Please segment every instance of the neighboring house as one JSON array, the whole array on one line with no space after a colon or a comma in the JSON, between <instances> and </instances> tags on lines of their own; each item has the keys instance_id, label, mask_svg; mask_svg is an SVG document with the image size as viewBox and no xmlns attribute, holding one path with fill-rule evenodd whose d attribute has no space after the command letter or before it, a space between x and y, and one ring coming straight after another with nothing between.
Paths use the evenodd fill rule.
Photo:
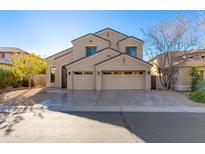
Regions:
<instances>
[{"instance_id":1,"label":"neighboring house","mask_svg":"<svg viewBox=\"0 0 205 154\"><path fill-rule=\"evenodd\" d=\"M12 63L12 56L15 52L19 52L24 51L18 48L8 47L0 47L0 64L9 65Z\"/></svg>"},{"instance_id":2,"label":"neighboring house","mask_svg":"<svg viewBox=\"0 0 205 154\"><path fill-rule=\"evenodd\" d=\"M47 87L53 87L66 88L72 90L97 90L120 89L150 89L151 73L151 67L152 65L144 61L143 60L143 47L144 41L132 36L128 36L112 29L107 28L102 30L95 33L91 33L83 36L71 41L73 45L73 47L46 58L47 64L47 69L46 73L47 79Z\"/></svg>"},{"instance_id":3,"label":"neighboring house","mask_svg":"<svg viewBox=\"0 0 205 154\"><path fill-rule=\"evenodd\" d=\"M175 90L180 91L190 91L191 89L191 81L192 83L191 76L191 70L192 66L197 66L197 67L200 71L200 73L203 79L205 80L205 50L203 49L194 49L186 52L179 52L176 54L174 55L181 56L185 56L187 57L183 57L187 59L183 64L179 66L179 70L176 76L177 81L175 86ZM157 56L151 60L149 61L153 66L151 70L152 78L152 89L163 89L159 79L159 76L156 65L158 65L160 62L160 57L161 59L163 55L159 56Z\"/></svg>"}]
</instances>

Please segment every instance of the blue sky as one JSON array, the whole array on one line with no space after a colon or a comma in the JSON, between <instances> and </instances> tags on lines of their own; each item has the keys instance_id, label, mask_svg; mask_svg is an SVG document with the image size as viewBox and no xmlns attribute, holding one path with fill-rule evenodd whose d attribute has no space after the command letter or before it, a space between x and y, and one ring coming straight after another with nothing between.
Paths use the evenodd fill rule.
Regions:
<instances>
[{"instance_id":1,"label":"blue sky","mask_svg":"<svg viewBox=\"0 0 205 154\"><path fill-rule=\"evenodd\" d=\"M112 28L128 35L132 35L137 37L143 39L141 29L145 29L160 22L162 20L171 20L178 12L183 16L190 16L196 19L199 14L199 11L0 11L0 47L17 47L23 49L27 51L34 52L39 55L44 56L48 56L70 47L71 47L70 41L85 34L89 33L93 33L97 31L107 27Z\"/></svg>"}]
</instances>

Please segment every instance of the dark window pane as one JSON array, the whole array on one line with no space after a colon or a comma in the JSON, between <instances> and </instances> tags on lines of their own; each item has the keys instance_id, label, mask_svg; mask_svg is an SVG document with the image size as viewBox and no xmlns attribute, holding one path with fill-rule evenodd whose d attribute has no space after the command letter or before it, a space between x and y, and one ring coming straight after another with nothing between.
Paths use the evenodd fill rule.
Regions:
<instances>
[{"instance_id":1,"label":"dark window pane","mask_svg":"<svg viewBox=\"0 0 205 154\"><path fill-rule=\"evenodd\" d=\"M55 77L56 67L52 67L51 69L50 67L50 82L53 83L55 82Z\"/></svg>"},{"instance_id":2,"label":"dark window pane","mask_svg":"<svg viewBox=\"0 0 205 154\"><path fill-rule=\"evenodd\" d=\"M88 75L92 75L94 73L92 72L84 72L84 74Z\"/></svg>"},{"instance_id":3,"label":"dark window pane","mask_svg":"<svg viewBox=\"0 0 205 154\"><path fill-rule=\"evenodd\" d=\"M82 72L74 72L75 75L82 75L84 73Z\"/></svg>"},{"instance_id":4,"label":"dark window pane","mask_svg":"<svg viewBox=\"0 0 205 154\"><path fill-rule=\"evenodd\" d=\"M136 47L126 47L126 53L131 56L136 56Z\"/></svg>"},{"instance_id":5,"label":"dark window pane","mask_svg":"<svg viewBox=\"0 0 205 154\"><path fill-rule=\"evenodd\" d=\"M103 72L104 75L111 75L113 73L109 71L106 72Z\"/></svg>"},{"instance_id":6,"label":"dark window pane","mask_svg":"<svg viewBox=\"0 0 205 154\"><path fill-rule=\"evenodd\" d=\"M96 53L96 47L86 47L86 56L89 56L95 53Z\"/></svg>"}]
</instances>

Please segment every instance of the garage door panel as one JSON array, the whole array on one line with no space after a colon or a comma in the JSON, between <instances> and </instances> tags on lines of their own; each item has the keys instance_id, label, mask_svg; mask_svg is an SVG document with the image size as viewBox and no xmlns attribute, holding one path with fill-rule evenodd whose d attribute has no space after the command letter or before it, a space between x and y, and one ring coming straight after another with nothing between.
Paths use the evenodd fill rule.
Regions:
<instances>
[{"instance_id":1,"label":"garage door panel","mask_svg":"<svg viewBox=\"0 0 205 154\"><path fill-rule=\"evenodd\" d=\"M144 74L127 74L121 73L123 74L109 74L103 75L103 89L107 90L116 89L145 89L145 79Z\"/></svg>"},{"instance_id":2,"label":"garage door panel","mask_svg":"<svg viewBox=\"0 0 205 154\"><path fill-rule=\"evenodd\" d=\"M77 74L79 75L74 74L73 77L73 89L76 90L94 90L95 88L95 76L92 74L79 74L81 75Z\"/></svg>"}]
</instances>

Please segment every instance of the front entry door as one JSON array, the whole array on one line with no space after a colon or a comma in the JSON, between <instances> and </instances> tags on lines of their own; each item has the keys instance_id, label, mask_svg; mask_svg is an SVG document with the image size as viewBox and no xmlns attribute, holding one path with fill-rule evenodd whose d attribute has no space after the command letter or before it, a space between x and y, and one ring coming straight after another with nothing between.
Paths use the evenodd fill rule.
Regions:
<instances>
[{"instance_id":1,"label":"front entry door","mask_svg":"<svg viewBox=\"0 0 205 154\"><path fill-rule=\"evenodd\" d=\"M152 74L151 79L151 89L156 89L156 76L153 76Z\"/></svg>"},{"instance_id":2,"label":"front entry door","mask_svg":"<svg viewBox=\"0 0 205 154\"><path fill-rule=\"evenodd\" d=\"M62 77L61 84L62 84L61 87L63 88L67 88L67 71L66 67L63 66L61 72L62 72L61 77Z\"/></svg>"}]
</instances>

